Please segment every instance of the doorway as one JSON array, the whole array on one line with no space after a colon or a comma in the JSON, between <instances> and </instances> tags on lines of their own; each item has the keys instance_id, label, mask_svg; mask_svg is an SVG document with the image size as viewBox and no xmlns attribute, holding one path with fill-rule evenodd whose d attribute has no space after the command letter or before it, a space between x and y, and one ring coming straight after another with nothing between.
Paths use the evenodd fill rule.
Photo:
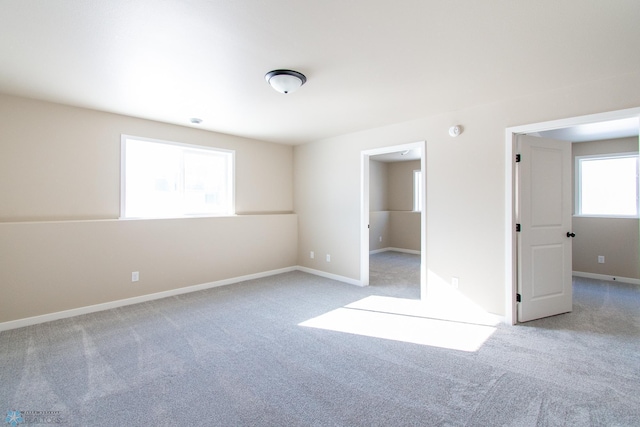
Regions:
<instances>
[{"instance_id":1,"label":"doorway","mask_svg":"<svg viewBox=\"0 0 640 427\"><path fill-rule=\"evenodd\" d=\"M419 155L422 184L418 190L422 200L426 202L426 141L422 141L414 143L390 146L369 150L361 151L361 242L360 244L361 284L367 287L370 283L370 228L371 224L370 219L370 193L371 185L370 178L371 156L390 155L393 153L406 153L413 152ZM426 208L423 208L420 213L420 297L423 301L427 296L426 267Z\"/></svg>"},{"instance_id":2,"label":"doorway","mask_svg":"<svg viewBox=\"0 0 640 427\"><path fill-rule=\"evenodd\" d=\"M519 269L517 252L516 209L516 178L517 178L515 157L517 136L525 134L534 135L543 135L582 126L600 124L627 119L634 120L636 136L640 126L638 122L640 115L640 108L629 109L540 123L507 128L505 136L505 210L505 269L505 322L509 324L517 324L517 302L518 273Z\"/></svg>"}]
</instances>

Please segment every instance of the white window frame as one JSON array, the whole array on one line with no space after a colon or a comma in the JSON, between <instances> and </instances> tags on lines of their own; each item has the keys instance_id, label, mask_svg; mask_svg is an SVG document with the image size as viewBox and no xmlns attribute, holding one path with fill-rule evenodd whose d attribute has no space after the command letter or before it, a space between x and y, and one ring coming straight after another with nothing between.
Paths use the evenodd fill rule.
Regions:
<instances>
[{"instance_id":1,"label":"white window frame","mask_svg":"<svg viewBox=\"0 0 640 427\"><path fill-rule=\"evenodd\" d=\"M423 195L422 188L424 182L421 170L413 170L413 212L421 212L424 208L424 201L422 195Z\"/></svg>"},{"instance_id":2,"label":"white window frame","mask_svg":"<svg viewBox=\"0 0 640 427\"><path fill-rule=\"evenodd\" d=\"M640 208L639 199L640 183L638 183L639 157L639 153L635 152L623 152L621 153L602 154L578 156L575 157L575 211L574 216L579 217L592 217L615 218L639 218ZM606 214L586 214L582 213L582 202L581 198L582 194L582 166L582 160L598 160L617 159L620 158L636 158L636 215Z\"/></svg>"},{"instance_id":3,"label":"white window frame","mask_svg":"<svg viewBox=\"0 0 640 427\"><path fill-rule=\"evenodd\" d=\"M120 219L151 219L174 218L193 218L235 216L235 150L230 150L163 140L122 134L121 137L121 168ZM222 213L185 213L181 215L163 215L163 214L148 216L127 216L126 202L127 198L126 177L126 148L127 140L132 140L155 143L165 145L183 148L185 152L190 151L213 152L219 154L221 153L229 156L229 169L227 173L229 199L229 211Z\"/></svg>"}]
</instances>

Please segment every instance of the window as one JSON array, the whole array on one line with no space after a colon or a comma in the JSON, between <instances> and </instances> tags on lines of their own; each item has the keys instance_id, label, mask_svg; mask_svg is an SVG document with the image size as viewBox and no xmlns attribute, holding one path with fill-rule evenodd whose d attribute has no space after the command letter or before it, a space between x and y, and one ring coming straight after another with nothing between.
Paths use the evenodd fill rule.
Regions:
<instances>
[{"instance_id":1,"label":"window","mask_svg":"<svg viewBox=\"0 0 640 427\"><path fill-rule=\"evenodd\" d=\"M421 170L413 170L414 174L413 178L414 182L413 207L413 211L418 212L422 212L424 207L423 200L423 196L422 198L423 193L422 189L423 183L422 174Z\"/></svg>"},{"instance_id":2,"label":"window","mask_svg":"<svg viewBox=\"0 0 640 427\"><path fill-rule=\"evenodd\" d=\"M576 157L576 215L595 216L638 217L638 154L623 153L604 156L588 156Z\"/></svg>"},{"instance_id":3,"label":"window","mask_svg":"<svg viewBox=\"0 0 640 427\"><path fill-rule=\"evenodd\" d=\"M121 218L158 218L200 216L229 215L234 214L234 151L209 148L122 135Z\"/></svg>"}]
</instances>

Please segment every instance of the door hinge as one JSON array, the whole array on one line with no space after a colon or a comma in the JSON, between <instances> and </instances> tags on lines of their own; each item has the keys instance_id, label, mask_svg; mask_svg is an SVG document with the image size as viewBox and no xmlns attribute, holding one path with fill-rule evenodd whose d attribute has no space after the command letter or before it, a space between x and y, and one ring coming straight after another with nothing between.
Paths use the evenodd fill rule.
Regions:
<instances>
[{"instance_id":1,"label":"door hinge","mask_svg":"<svg viewBox=\"0 0 640 427\"><path fill-rule=\"evenodd\" d=\"M521 224L517 223L515 229L516 232L521 232Z\"/></svg>"},{"instance_id":2,"label":"door hinge","mask_svg":"<svg viewBox=\"0 0 640 427\"><path fill-rule=\"evenodd\" d=\"M516 296L516 302L521 302L521 294L517 293Z\"/></svg>"},{"instance_id":3,"label":"door hinge","mask_svg":"<svg viewBox=\"0 0 640 427\"><path fill-rule=\"evenodd\" d=\"M515 157L515 161L516 163L521 162L521 154L516 154Z\"/></svg>"}]
</instances>

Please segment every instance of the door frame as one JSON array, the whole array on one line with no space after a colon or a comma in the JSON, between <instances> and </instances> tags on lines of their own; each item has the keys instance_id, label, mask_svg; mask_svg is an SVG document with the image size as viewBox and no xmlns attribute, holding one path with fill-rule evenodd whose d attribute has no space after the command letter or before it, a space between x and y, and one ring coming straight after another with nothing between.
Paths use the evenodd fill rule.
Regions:
<instances>
[{"instance_id":1,"label":"door frame","mask_svg":"<svg viewBox=\"0 0 640 427\"><path fill-rule=\"evenodd\" d=\"M574 126L630 118L640 118L640 107L581 116L505 128L505 319L505 323L512 325L517 324L517 304L516 300L517 286L517 276L518 266L515 224L516 202L515 194L516 190L516 173L515 169L516 139L517 134L525 134L566 128Z\"/></svg>"},{"instance_id":2,"label":"door frame","mask_svg":"<svg viewBox=\"0 0 640 427\"><path fill-rule=\"evenodd\" d=\"M360 226L361 232L360 237L360 284L363 286L369 286L369 260L370 252L369 248L370 184L370 157L376 155L394 153L409 150L419 149L421 153L420 164L423 179L422 192L422 199L424 202L424 206L420 216L421 231L420 272L420 292L421 300L425 300L427 295L427 255L426 233L427 227L427 219L426 210L428 205L426 197L427 193L426 188L427 183L426 164L426 141L418 141L418 142L389 146L361 151L361 205Z\"/></svg>"}]
</instances>

